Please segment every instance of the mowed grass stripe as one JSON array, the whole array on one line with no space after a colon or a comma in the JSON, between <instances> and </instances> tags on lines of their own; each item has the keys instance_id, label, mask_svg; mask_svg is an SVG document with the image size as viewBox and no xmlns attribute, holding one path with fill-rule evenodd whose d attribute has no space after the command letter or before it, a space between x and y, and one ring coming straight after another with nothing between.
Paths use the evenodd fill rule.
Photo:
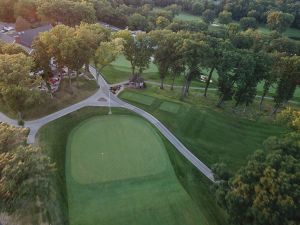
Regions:
<instances>
[{"instance_id":1,"label":"mowed grass stripe","mask_svg":"<svg viewBox=\"0 0 300 225\"><path fill-rule=\"evenodd\" d=\"M167 225L201 225L208 224L199 209L178 181L168 157L164 144L154 128L146 121L135 115L114 115L94 117L80 124L71 133L67 150L66 172L70 225L93 225L97 224L114 225L118 224L127 225L137 224L142 225L154 224ZM98 152L105 152L102 159ZM89 143L82 139L89 139Z\"/></svg>"},{"instance_id":2,"label":"mowed grass stripe","mask_svg":"<svg viewBox=\"0 0 300 225\"><path fill-rule=\"evenodd\" d=\"M133 94L129 92L126 92L126 93L122 95L122 97L129 100L134 101L138 103L150 106L154 102L155 98L148 96L140 94Z\"/></svg>"}]
</instances>

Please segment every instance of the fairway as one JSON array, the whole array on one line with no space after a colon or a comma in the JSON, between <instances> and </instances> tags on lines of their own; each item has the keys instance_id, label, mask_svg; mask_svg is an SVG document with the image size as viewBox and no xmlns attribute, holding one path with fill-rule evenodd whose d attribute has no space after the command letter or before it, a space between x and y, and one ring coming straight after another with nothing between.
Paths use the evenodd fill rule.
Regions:
<instances>
[{"instance_id":1,"label":"fairway","mask_svg":"<svg viewBox=\"0 0 300 225\"><path fill-rule=\"evenodd\" d=\"M66 176L70 225L93 225L97 224L110 225L144 225L148 224L173 225L201 225L208 224L198 207L192 200L178 180L171 164L164 143L159 135L153 127L143 119L133 115L108 115L93 117L82 122L72 130L68 139L66 157Z\"/></svg>"}]
</instances>

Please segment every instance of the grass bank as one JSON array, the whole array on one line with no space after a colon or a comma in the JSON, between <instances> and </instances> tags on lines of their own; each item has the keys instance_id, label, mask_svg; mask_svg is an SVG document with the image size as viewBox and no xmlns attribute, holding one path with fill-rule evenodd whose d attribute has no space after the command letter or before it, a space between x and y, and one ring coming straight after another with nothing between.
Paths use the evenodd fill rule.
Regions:
<instances>
[{"instance_id":1,"label":"grass bank","mask_svg":"<svg viewBox=\"0 0 300 225\"><path fill-rule=\"evenodd\" d=\"M179 100L180 92L165 90L161 90L157 87L150 87L145 90L134 90L132 89L126 90L119 96L125 100L145 110L153 115L157 118L165 125L200 159L210 166L215 163L222 162L227 163L233 171L245 164L249 155L262 146L263 141L270 136L283 134L284 130L283 128L275 124L267 117L257 113L258 106L255 104L248 109L247 113L242 113L243 109L241 109L241 113L233 113L229 102L227 108L222 110L215 108L216 97L212 93L206 98L202 97L201 91L191 92L190 96L183 102ZM143 103L146 97L149 104Z\"/></svg>"}]
</instances>

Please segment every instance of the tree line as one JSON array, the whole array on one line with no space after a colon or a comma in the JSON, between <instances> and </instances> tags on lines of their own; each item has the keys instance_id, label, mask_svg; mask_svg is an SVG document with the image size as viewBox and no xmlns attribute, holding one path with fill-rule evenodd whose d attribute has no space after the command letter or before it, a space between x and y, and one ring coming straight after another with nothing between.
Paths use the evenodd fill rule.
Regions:
<instances>
[{"instance_id":1,"label":"tree line","mask_svg":"<svg viewBox=\"0 0 300 225\"><path fill-rule=\"evenodd\" d=\"M5 213L17 220L24 221L28 224L39 224L43 222L50 222L50 212L52 212L55 207L55 193L53 189L53 185L51 179L55 170L55 166L40 148L26 144L26 140L29 130L26 128L19 128L8 125L4 123L0 123L0 212Z\"/></svg>"},{"instance_id":2,"label":"tree line","mask_svg":"<svg viewBox=\"0 0 300 225\"><path fill-rule=\"evenodd\" d=\"M216 179L219 181L215 187L217 203L228 212L230 222L234 224L245 225L251 224L256 225L271 225L294 224L299 224L300 220L300 196L299 192L300 188L300 147L299 143L300 137L299 127L300 116L299 111L295 111L290 108L281 112L278 118L279 122L288 127L290 131L280 137L271 137L266 140L263 145L263 149L256 151L249 159L246 165L233 174L222 163L214 165L213 169Z\"/></svg>"}]
</instances>

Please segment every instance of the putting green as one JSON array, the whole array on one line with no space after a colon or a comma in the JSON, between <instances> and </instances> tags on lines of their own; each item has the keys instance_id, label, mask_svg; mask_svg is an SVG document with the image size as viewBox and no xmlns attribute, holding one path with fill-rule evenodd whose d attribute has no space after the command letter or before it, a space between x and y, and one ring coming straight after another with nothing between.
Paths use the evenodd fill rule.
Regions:
<instances>
[{"instance_id":1,"label":"putting green","mask_svg":"<svg viewBox=\"0 0 300 225\"><path fill-rule=\"evenodd\" d=\"M166 155L163 144L161 139L152 127L141 119L138 119L131 116L103 116L93 118L80 124L70 135L68 148L71 148L71 170L72 176L77 182L85 184L100 182L112 181L152 175L162 172L166 167ZM106 171L105 173L100 171Z\"/></svg>"},{"instance_id":2,"label":"putting green","mask_svg":"<svg viewBox=\"0 0 300 225\"><path fill-rule=\"evenodd\" d=\"M154 224L167 225L201 225L208 224L198 207L193 201L178 181L168 157L163 141L154 128L140 117L133 115L115 115L93 117L81 123L70 133L67 146L66 167L66 178L68 198L69 217L70 225L94 225L98 224L113 225L150 225Z\"/></svg>"}]
</instances>

